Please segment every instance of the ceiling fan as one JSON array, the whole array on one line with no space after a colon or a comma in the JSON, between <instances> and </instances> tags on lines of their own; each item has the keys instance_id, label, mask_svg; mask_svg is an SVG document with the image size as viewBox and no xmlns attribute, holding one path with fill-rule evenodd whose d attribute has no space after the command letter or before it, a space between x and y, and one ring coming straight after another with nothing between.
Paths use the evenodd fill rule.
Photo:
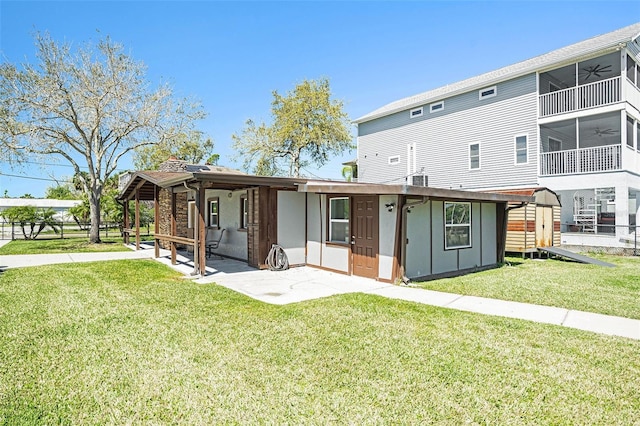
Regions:
<instances>
[{"instance_id":1,"label":"ceiling fan","mask_svg":"<svg viewBox=\"0 0 640 426\"><path fill-rule=\"evenodd\" d=\"M591 76L601 77L601 74L608 73L612 71L611 69L612 65L603 65L597 64L595 65L589 66L585 68L582 68L583 74L587 73L583 80L587 81Z\"/></svg>"},{"instance_id":2,"label":"ceiling fan","mask_svg":"<svg viewBox=\"0 0 640 426\"><path fill-rule=\"evenodd\" d=\"M611 72L611 65L605 65L595 64L582 69L583 72L580 74L586 74L584 78L586 82L591 76L602 77L602 74L606 73Z\"/></svg>"},{"instance_id":3,"label":"ceiling fan","mask_svg":"<svg viewBox=\"0 0 640 426\"><path fill-rule=\"evenodd\" d=\"M602 130L597 127L596 127L594 131L595 135L599 136L599 137L615 135L620 131L610 128L604 129Z\"/></svg>"}]
</instances>

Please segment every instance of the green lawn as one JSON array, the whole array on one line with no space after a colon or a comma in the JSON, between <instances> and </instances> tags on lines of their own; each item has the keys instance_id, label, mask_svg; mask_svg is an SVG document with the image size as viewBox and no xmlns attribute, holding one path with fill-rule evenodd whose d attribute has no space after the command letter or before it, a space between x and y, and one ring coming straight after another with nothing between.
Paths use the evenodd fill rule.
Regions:
<instances>
[{"instance_id":1,"label":"green lawn","mask_svg":"<svg viewBox=\"0 0 640 426\"><path fill-rule=\"evenodd\" d=\"M102 238L102 244L90 244L87 237L78 238L26 240L14 240L5 245L0 248L0 255L36 254L53 253L84 252L110 252L129 251L129 249L123 245L123 241L121 237L116 237Z\"/></svg>"},{"instance_id":2,"label":"green lawn","mask_svg":"<svg viewBox=\"0 0 640 426\"><path fill-rule=\"evenodd\" d=\"M440 291L567 308L572 309L640 319L640 257L625 257L609 255L589 255L616 265L615 269L554 259L544 260L515 258L507 258L508 264L500 268L466 275L453 278L430 281L414 284L422 288Z\"/></svg>"},{"instance_id":3,"label":"green lawn","mask_svg":"<svg viewBox=\"0 0 640 426\"><path fill-rule=\"evenodd\" d=\"M285 306L267 305L215 285L198 285L152 260L57 265L9 270L0 274L0 424L218 424L222 423L317 424L414 424L432 422L442 424L629 424L640 419L640 341L611 337L566 328L437 308L362 294L350 294Z\"/></svg>"}]
</instances>

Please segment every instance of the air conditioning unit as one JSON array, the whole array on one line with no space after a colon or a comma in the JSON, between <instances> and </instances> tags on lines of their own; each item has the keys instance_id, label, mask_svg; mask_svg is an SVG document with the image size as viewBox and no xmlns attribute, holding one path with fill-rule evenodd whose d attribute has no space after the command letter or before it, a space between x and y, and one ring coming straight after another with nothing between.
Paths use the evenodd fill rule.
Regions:
<instances>
[{"instance_id":1,"label":"air conditioning unit","mask_svg":"<svg viewBox=\"0 0 640 426\"><path fill-rule=\"evenodd\" d=\"M414 186L421 186L425 187L428 186L428 176L423 174L416 174L418 175L413 175L409 176L409 180L408 184Z\"/></svg>"}]
</instances>

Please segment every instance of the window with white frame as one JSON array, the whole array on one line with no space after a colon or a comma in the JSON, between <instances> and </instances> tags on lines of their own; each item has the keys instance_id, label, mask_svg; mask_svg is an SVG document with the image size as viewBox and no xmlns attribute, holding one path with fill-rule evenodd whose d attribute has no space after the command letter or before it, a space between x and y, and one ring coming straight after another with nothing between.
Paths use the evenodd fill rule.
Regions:
<instances>
[{"instance_id":1,"label":"window with white frame","mask_svg":"<svg viewBox=\"0 0 640 426\"><path fill-rule=\"evenodd\" d=\"M479 90L479 99L481 100L489 98L494 97L497 95L497 89L496 85L491 87Z\"/></svg>"},{"instance_id":2,"label":"window with white frame","mask_svg":"<svg viewBox=\"0 0 640 426\"><path fill-rule=\"evenodd\" d=\"M635 130L634 132L635 121L632 117L628 116L627 117L627 128L626 137L627 141L626 142L628 147L633 148L634 148L634 138Z\"/></svg>"},{"instance_id":3,"label":"window with white frame","mask_svg":"<svg viewBox=\"0 0 640 426\"><path fill-rule=\"evenodd\" d=\"M480 144L478 143L474 143L469 145L469 169L473 170L474 169L480 169Z\"/></svg>"},{"instance_id":4,"label":"window with white frame","mask_svg":"<svg viewBox=\"0 0 640 426\"><path fill-rule=\"evenodd\" d=\"M349 243L349 218L350 208L349 197L337 197L329 199L329 236L328 241L338 243Z\"/></svg>"},{"instance_id":5,"label":"window with white frame","mask_svg":"<svg viewBox=\"0 0 640 426\"><path fill-rule=\"evenodd\" d=\"M430 113L434 113L440 111L442 111L444 108L444 101L439 101L441 102L434 103L430 105Z\"/></svg>"},{"instance_id":6,"label":"window with white frame","mask_svg":"<svg viewBox=\"0 0 640 426\"><path fill-rule=\"evenodd\" d=\"M516 164L524 164L528 163L528 150L527 135L519 135L515 137L515 160Z\"/></svg>"},{"instance_id":7,"label":"window with white frame","mask_svg":"<svg viewBox=\"0 0 640 426\"><path fill-rule=\"evenodd\" d=\"M248 200L246 195L242 195L240 198L240 229L247 229L248 227Z\"/></svg>"},{"instance_id":8,"label":"window with white frame","mask_svg":"<svg viewBox=\"0 0 640 426\"><path fill-rule=\"evenodd\" d=\"M631 82L635 84L636 82L636 64L635 62L629 54L627 54L627 64L626 69L627 73L627 77Z\"/></svg>"},{"instance_id":9,"label":"window with white frame","mask_svg":"<svg viewBox=\"0 0 640 426\"><path fill-rule=\"evenodd\" d=\"M471 203L467 202L444 202L445 226L445 249L455 249L471 247Z\"/></svg>"},{"instance_id":10,"label":"window with white frame","mask_svg":"<svg viewBox=\"0 0 640 426\"><path fill-rule=\"evenodd\" d=\"M208 227L220 228L219 215L219 199L220 198L217 197L208 199Z\"/></svg>"},{"instance_id":11,"label":"window with white frame","mask_svg":"<svg viewBox=\"0 0 640 426\"><path fill-rule=\"evenodd\" d=\"M400 163L400 156L398 155L394 155L396 156L392 156L388 157L388 164L391 165L395 165Z\"/></svg>"},{"instance_id":12,"label":"window with white frame","mask_svg":"<svg viewBox=\"0 0 640 426\"><path fill-rule=\"evenodd\" d=\"M546 152L558 152L562 150L562 141L558 139L552 137L548 137L548 151Z\"/></svg>"},{"instance_id":13,"label":"window with white frame","mask_svg":"<svg viewBox=\"0 0 640 426\"><path fill-rule=\"evenodd\" d=\"M410 110L410 118L414 118L419 117L423 115L423 107L418 107L420 108L417 108Z\"/></svg>"},{"instance_id":14,"label":"window with white frame","mask_svg":"<svg viewBox=\"0 0 640 426\"><path fill-rule=\"evenodd\" d=\"M189 229L193 229L195 224L196 216L196 205L195 201L188 201L187 218L187 226Z\"/></svg>"}]
</instances>

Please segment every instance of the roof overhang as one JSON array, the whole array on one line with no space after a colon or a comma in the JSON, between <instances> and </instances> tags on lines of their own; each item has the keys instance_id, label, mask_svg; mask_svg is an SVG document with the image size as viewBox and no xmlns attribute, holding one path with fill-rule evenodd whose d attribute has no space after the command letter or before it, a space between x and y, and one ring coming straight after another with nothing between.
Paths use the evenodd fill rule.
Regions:
<instances>
[{"instance_id":1,"label":"roof overhang","mask_svg":"<svg viewBox=\"0 0 640 426\"><path fill-rule=\"evenodd\" d=\"M304 192L324 194L359 195L400 195L420 197L426 197L430 199L475 201L520 203L534 202L534 198L530 196L520 195L454 190L439 188L402 185L353 183L314 181L310 181L305 184L298 185L298 192Z\"/></svg>"},{"instance_id":2,"label":"roof overhang","mask_svg":"<svg viewBox=\"0 0 640 426\"><path fill-rule=\"evenodd\" d=\"M233 173L203 172L135 172L118 198L122 200L130 200L134 198L137 191L140 200L154 200L155 188L171 188L175 192L183 192L193 188L233 190L240 190L253 187L265 186L280 189L296 190L298 184L308 181L302 178L268 177Z\"/></svg>"},{"instance_id":3,"label":"roof overhang","mask_svg":"<svg viewBox=\"0 0 640 426\"><path fill-rule=\"evenodd\" d=\"M277 177L216 173L150 172L135 172L118 199L129 200L134 198L137 191L140 200L154 200L156 188L171 188L175 192L182 192L192 189L209 189L238 190L257 187L267 187L276 189L323 194L361 195L403 195L411 197L427 197L432 199L520 203L532 202L534 198L529 196L513 194L467 191L405 185L400 185L357 183L334 181L316 181L303 178Z\"/></svg>"}]
</instances>

